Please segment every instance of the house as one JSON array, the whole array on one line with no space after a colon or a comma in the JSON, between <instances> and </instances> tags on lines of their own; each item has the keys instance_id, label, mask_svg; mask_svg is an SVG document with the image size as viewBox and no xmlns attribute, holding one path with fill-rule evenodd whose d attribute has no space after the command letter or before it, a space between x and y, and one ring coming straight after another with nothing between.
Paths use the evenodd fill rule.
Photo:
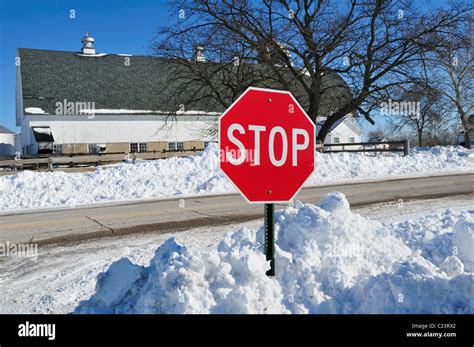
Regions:
<instances>
[{"instance_id":1,"label":"house","mask_svg":"<svg viewBox=\"0 0 474 347\"><path fill-rule=\"evenodd\" d=\"M469 135L470 133L471 147L473 147L474 145L474 114L472 115L470 115L467 121L468 123ZM466 143L465 138L465 133L466 132L462 131L458 133L458 136L457 143L462 146L465 146Z\"/></svg>"},{"instance_id":2,"label":"house","mask_svg":"<svg viewBox=\"0 0 474 347\"><path fill-rule=\"evenodd\" d=\"M330 131L325 139L324 144L354 143L362 142L363 133L362 129L356 122L355 118L351 115L347 115L338 121L332 126ZM327 118L322 117L317 120L316 128L317 134Z\"/></svg>"},{"instance_id":3,"label":"house","mask_svg":"<svg viewBox=\"0 0 474 347\"><path fill-rule=\"evenodd\" d=\"M0 125L0 157L7 156L14 156L15 152L15 143L17 135L12 131Z\"/></svg>"},{"instance_id":4,"label":"house","mask_svg":"<svg viewBox=\"0 0 474 347\"><path fill-rule=\"evenodd\" d=\"M19 63L17 67L16 116L17 126L21 126L22 153L27 154L40 154L44 153L63 154L110 153L201 149L210 141L216 140L216 134L208 130L217 125L218 118L226 108L212 97L213 93L191 78L184 88L179 88L176 76L181 75L185 67L175 60L148 56L133 56L125 54L96 53L93 38L87 34L82 40L83 46L81 51L73 52L18 48ZM341 78L335 73L324 76L323 82L333 86L333 94L322 97L321 115L326 114L342 99L351 97L350 92ZM357 128L349 118L334 128L329 140L333 141L339 137L340 141L358 141ZM206 61L202 46L192 64L210 68L222 63ZM289 89L305 108L304 92L296 86ZM271 82L263 83L257 87L273 87L281 90ZM249 69L262 69L258 63ZM233 98L224 95L228 100Z\"/></svg>"}]
</instances>

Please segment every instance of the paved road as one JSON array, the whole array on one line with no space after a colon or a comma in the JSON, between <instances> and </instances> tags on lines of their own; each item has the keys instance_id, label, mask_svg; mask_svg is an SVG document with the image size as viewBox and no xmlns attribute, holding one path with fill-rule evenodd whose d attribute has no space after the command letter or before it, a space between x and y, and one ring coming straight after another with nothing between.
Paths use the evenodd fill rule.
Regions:
<instances>
[{"instance_id":1,"label":"paved road","mask_svg":"<svg viewBox=\"0 0 474 347\"><path fill-rule=\"evenodd\" d=\"M196 227L230 224L262 218L262 205L249 205L238 193L229 195L207 196L192 198L162 200L60 210L0 215L0 242L10 241L16 243L34 242L40 244L48 244L68 242L136 233L178 231ZM317 203L330 191L339 191L345 193L353 208L389 201L438 198L449 196L472 194L474 206L474 174L466 174L391 180L366 183L357 183L319 187L311 187L302 189L296 198L304 202Z\"/></svg>"}]
</instances>

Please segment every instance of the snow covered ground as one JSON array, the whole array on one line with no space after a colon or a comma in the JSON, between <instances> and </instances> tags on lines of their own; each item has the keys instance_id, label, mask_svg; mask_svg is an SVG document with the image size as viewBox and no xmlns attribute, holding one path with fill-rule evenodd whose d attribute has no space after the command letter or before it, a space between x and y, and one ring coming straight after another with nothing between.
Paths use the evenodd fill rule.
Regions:
<instances>
[{"instance_id":1,"label":"snow covered ground","mask_svg":"<svg viewBox=\"0 0 474 347\"><path fill-rule=\"evenodd\" d=\"M0 212L61 207L70 207L100 203L124 201L156 199L174 197L235 192L233 185L219 170L218 165L219 154L217 144L210 144L206 150L198 156L132 163L125 163L109 168L98 168L95 172L77 173L27 171L12 175L0 177ZM474 172L474 155L461 147L437 147L429 149L415 149L406 157L396 154L373 157L354 153L325 154L316 153L315 172L306 184L312 186L321 184L378 178L388 178L439 174L446 173Z\"/></svg>"},{"instance_id":2,"label":"snow covered ground","mask_svg":"<svg viewBox=\"0 0 474 347\"><path fill-rule=\"evenodd\" d=\"M0 259L0 313L70 313L80 304L77 312L267 312L356 313L361 312L474 313L473 290L473 251L474 216L472 196L466 196L391 204L379 204L351 211L342 197L336 195L323 201L319 207L310 204L300 205L277 213L279 233L277 260L277 279L270 279L263 275L266 265L262 256L260 220L232 226L193 229L182 233L133 235L66 245L40 247L39 259Z\"/></svg>"}]
</instances>

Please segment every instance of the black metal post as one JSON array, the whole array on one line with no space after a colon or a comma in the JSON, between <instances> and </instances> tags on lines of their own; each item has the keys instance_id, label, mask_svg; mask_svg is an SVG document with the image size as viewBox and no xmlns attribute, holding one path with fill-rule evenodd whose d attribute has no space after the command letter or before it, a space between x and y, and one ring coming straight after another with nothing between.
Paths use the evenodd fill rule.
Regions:
<instances>
[{"instance_id":1,"label":"black metal post","mask_svg":"<svg viewBox=\"0 0 474 347\"><path fill-rule=\"evenodd\" d=\"M407 138L406 140L405 138L403 147L404 149L404 156L407 156L409 153L409 142Z\"/></svg>"},{"instance_id":2,"label":"black metal post","mask_svg":"<svg viewBox=\"0 0 474 347\"><path fill-rule=\"evenodd\" d=\"M274 203L264 204L264 217L265 241L264 239L265 245L265 250L266 260L269 260L271 268L266 273L267 276L275 276L275 259L274 236Z\"/></svg>"}]
</instances>

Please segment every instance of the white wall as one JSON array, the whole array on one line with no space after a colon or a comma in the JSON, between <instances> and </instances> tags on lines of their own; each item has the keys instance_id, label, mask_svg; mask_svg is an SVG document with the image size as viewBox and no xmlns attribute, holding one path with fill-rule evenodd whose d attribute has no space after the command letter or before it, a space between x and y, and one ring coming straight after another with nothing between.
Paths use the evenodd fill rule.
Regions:
<instances>
[{"instance_id":1,"label":"white wall","mask_svg":"<svg viewBox=\"0 0 474 347\"><path fill-rule=\"evenodd\" d=\"M24 112L23 109L23 98L22 91L21 70L21 61L20 64L16 64L16 95L15 93L16 101L15 99L16 107L16 126L20 126L22 121L22 117ZM19 55L18 50L16 56L18 60Z\"/></svg>"},{"instance_id":2,"label":"white wall","mask_svg":"<svg viewBox=\"0 0 474 347\"><path fill-rule=\"evenodd\" d=\"M13 134L8 134L0 133L0 155L4 155L13 156L15 153L15 135Z\"/></svg>"},{"instance_id":3,"label":"white wall","mask_svg":"<svg viewBox=\"0 0 474 347\"><path fill-rule=\"evenodd\" d=\"M22 134L18 134L14 135L14 143L15 141L14 148L16 154L17 152L21 154L22 152L21 135Z\"/></svg>"},{"instance_id":4,"label":"white wall","mask_svg":"<svg viewBox=\"0 0 474 347\"><path fill-rule=\"evenodd\" d=\"M362 136L361 134L356 132L350 127L346 124L346 120L336 127L333 131L329 133L325 140L326 145L327 144L333 144L334 142L334 138L339 138L339 143L347 143L351 142L350 139L352 137L354 138L354 142L362 142Z\"/></svg>"},{"instance_id":5,"label":"white wall","mask_svg":"<svg viewBox=\"0 0 474 347\"><path fill-rule=\"evenodd\" d=\"M31 128L35 126L47 126L51 128L54 139L56 144L85 143L105 143L128 142L156 142L161 141L172 142L193 141L191 140L209 141L214 139L202 133L212 122L217 122L217 117L203 116L179 116L179 120L166 124L163 116L128 116L124 115L114 116L100 116L96 115L94 119L89 119L85 116L30 116L26 115L22 123L22 146L35 145L35 143Z\"/></svg>"}]
</instances>

